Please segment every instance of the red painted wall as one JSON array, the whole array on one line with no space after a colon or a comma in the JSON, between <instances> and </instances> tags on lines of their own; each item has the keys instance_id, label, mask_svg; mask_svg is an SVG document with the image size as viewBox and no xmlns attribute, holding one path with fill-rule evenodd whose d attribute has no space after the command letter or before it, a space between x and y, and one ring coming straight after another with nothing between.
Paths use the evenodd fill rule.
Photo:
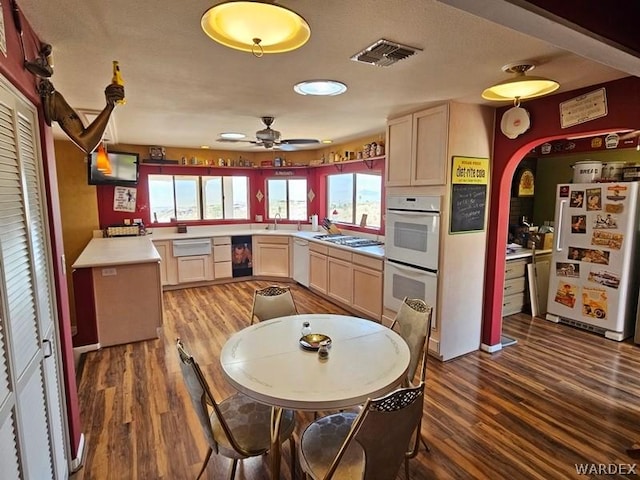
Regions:
<instances>
[{"instance_id":1,"label":"red painted wall","mask_svg":"<svg viewBox=\"0 0 640 480\"><path fill-rule=\"evenodd\" d=\"M529 111L532 125L528 131L514 140L510 140L500 132L496 131L494 141L494 151L488 234L487 266L485 278L485 293L482 344L492 346L499 345L502 326L502 301L511 181L516 167L527 152L536 146L546 141L584 134L592 134L627 129L640 129L640 78L628 77L616 81L533 100L523 103L522 107ZM560 103L602 87L606 89L608 112L606 116L564 129L560 125ZM498 109L496 125L500 125L501 117L510 106Z\"/></svg>"},{"instance_id":2,"label":"red painted wall","mask_svg":"<svg viewBox=\"0 0 640 480\"><path fill-rule=\"evenodd\" d=\"M262 215L264 222L268 223L265 198L260 201L255 197L259 189L265 196L267 192L266 182L268 178L295 178L306 177L308 182L308 190L313 190L315 197L308 201L308 215L318 214L320 218L327 216L326 207L326 176L340 172L347 173L361 172L363 173L378 172L384 180L384 160L374 160L368 164L364 162L358 162L342 164L332 164L321 167L288 169L284 167L279 171L292 171L293 175L277 177L274 173L278 170L253 168L221 168L197 166L191 167L185 166L157 165L141 164L137 191L135 212L119 212L113 210L114 186L97 186L96 190L97 194L100 228L123 223L124 219L141 218L147 226L167 226L171 224L153 224L150 215L148 192L148 174L181 175L218 175L231 176L235 175L248 176L250 185L250 219L246 221L230 220L188 221L188 225L217 225L245 223L254 223L256 215ZM371 232L371 228L365 229L350 225L350 230ZM384 234L383 227L375 233ZM284 220L281 223L298 223Z\"/></svg>"},{"instance_id":3,"label":"red painted wall","mask_svg":"<svg viewBox=\"0 0 640 480\"><path fill-rule=\"evenodd\" d=\"M57 309L61 351L69 430L71 443L71 457L75 458L77 454L81 435L81 430L73 354L67 284L64 272L63 245L60 212L58 201L57 178L53 140L51 129L44 124L40 99L37 95L35 77L23 68L23 60L18 33L14 24L9 2L2 2L1 6L4 20L7 48L7 57L0 62L0 72L39 109L40 131L47 202L48 208L52 255L54 262L54 281ZM32 59L36 57L39 46L37 35L30 26L26 18L21 15L26 58Z\"/></svg>"}]
</instances>

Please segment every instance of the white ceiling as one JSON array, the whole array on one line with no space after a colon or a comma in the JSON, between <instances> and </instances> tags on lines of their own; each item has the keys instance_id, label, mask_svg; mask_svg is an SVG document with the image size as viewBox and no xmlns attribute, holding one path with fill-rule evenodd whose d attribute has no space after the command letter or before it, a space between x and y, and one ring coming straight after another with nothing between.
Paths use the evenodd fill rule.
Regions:
<instances>
[{"instance_id":1,"label":"white ceiling","mask_svg":"<svg viewBox=\"0 0 640 480\"><path fill-rule=\"evenodd\" d=\"M310 41L298 51L257 58L248 53L228 49L210 40L200 29L200 16L217 1L207 0L17 0L20 9L43 41L53 45L54 74L50 80L75 109L100 110L104 105L104 88L111 80L111 60L119 60L125 84L127 103L114 111L115 136L119 143L197 148L202 145L228 150L263 148L246 143L234 144L214 142L222 131L240 131L252 139L256 130L263 128L259 116L276 116L273 127L285 138L331 139L339 143L383 131L387 117L449 100L485 104L479 93L487 86L508 77L500 70L503 65L524 59L540 62L533 74L559 80L562 92L627 76L631 70L613 68L434 0L284 0L279 3L303 15L312 28ZM376 67L351 61L350 57L380 38L420 48L421 52L390 67ZM293 85L302 80L322 78L340 80L349 86L347 93L336 97L307 97L294 94Z\"/></svg>"}]
</instances>

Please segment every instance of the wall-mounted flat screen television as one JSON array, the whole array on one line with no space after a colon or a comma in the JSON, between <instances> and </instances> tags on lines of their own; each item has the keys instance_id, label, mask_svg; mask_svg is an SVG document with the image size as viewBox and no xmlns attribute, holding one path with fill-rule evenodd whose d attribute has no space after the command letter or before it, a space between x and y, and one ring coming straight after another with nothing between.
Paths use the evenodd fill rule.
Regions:
<instances>
[{"instance_id":1,"label":"wall-mounted flat screen television","mask_svg":"<svg viewBox=\"0 0 640 480\"><path fill-rule=\"evenodd\" d=\"M109 165L98 165L98 153L95 151L88 155L88 183L91 185L107 185L130 186L137 186L138 178L139 154L135 153L108 151Z\"/></svg>"}]
</instances>

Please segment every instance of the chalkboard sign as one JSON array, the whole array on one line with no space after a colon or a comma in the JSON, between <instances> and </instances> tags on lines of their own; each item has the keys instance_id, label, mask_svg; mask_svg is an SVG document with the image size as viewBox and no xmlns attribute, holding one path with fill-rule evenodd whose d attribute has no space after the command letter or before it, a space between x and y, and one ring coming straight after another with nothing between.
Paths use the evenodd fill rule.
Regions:
<instances>
[{"instance_id":1,"label":"chalkboard sign","mask_svg":"<svg viewBox=\"0 0 640 480\"><path fill-rule=\"evenodd\" d=\"M452 184L451 207L451 217L450 232L454 233L476 231L480 231L484 230L486 205L487 185L479 184Z\"/></svg>"}]
</instances>

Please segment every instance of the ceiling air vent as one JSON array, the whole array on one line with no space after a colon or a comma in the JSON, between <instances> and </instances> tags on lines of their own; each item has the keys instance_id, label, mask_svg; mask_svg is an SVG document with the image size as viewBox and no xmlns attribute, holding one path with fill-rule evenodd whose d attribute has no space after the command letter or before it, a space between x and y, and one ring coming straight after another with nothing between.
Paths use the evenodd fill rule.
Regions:
<instances>
[{"instance_id":1,"label":"ceiling air vent","mask_svg":"<svg viewBox=\"0 0 640 480\"><path fill-rule=\"evenodd\" d=\"M351 60L379 66L389 66L401 60L411 56L422 49L400 44L383 39L382 38L360 52L352 56Z\"/></svg>"}]
</instances>

